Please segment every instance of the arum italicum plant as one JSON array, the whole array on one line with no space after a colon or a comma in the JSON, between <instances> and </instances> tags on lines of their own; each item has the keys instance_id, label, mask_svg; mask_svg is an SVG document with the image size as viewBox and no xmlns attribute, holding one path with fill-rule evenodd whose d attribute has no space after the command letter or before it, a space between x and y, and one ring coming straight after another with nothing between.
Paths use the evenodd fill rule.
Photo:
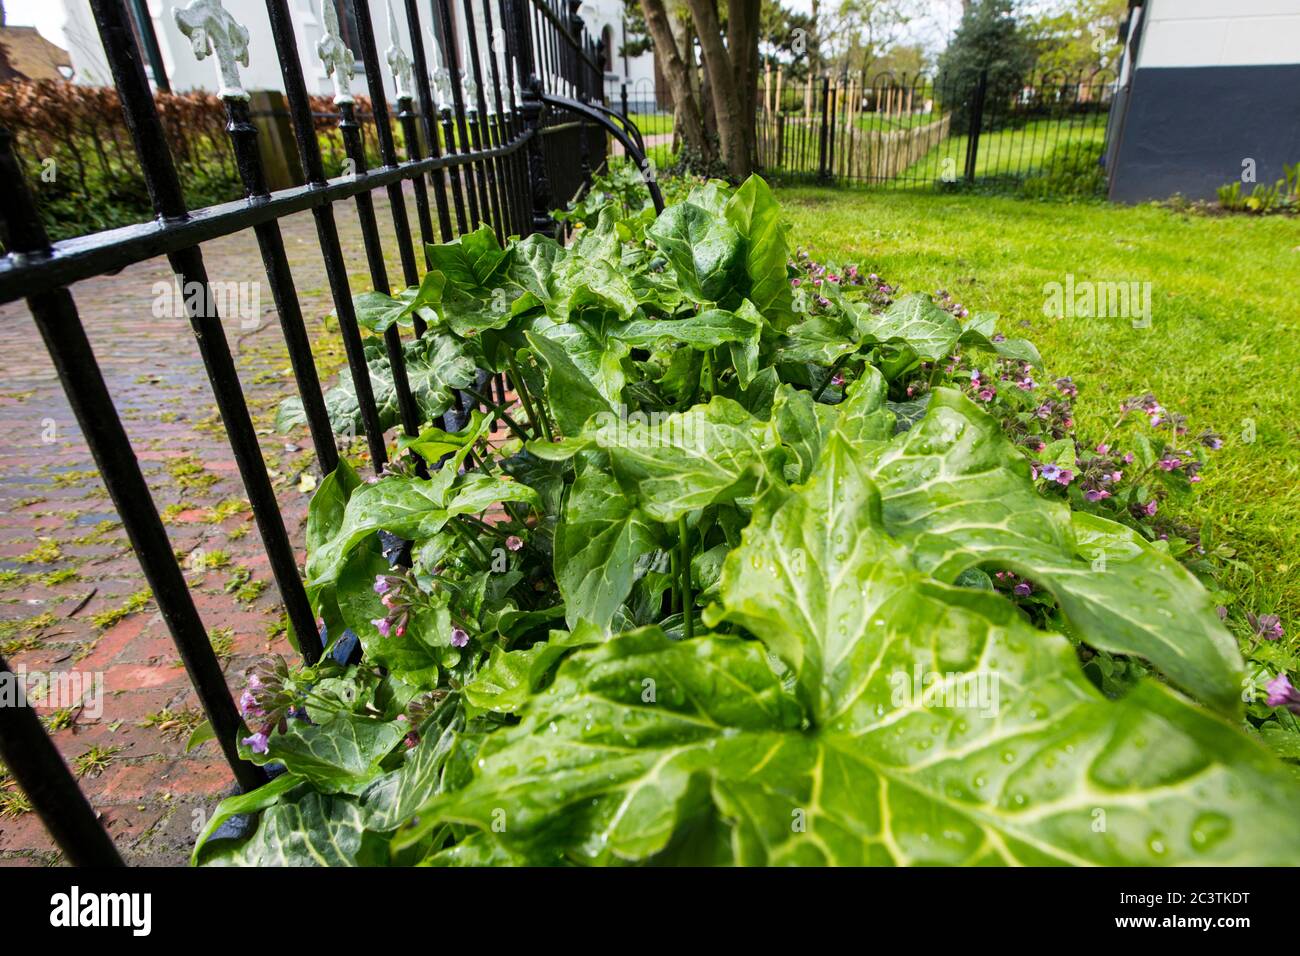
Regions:
<instances>
[{"instance_id":1,"label":"arum italicum plant","mask_svg":"<svg viewBox=\"0 0 1300 956\"><path fill-rule=\"evenodd\" d=\"M1176 864L1293 862L1300 845L1295 771L1256 742L1242 712L1243 662L1207 591L1156 528L1133 510L1154 486L1125 486L1123 501L1087 494L1119 482L1110 449L1079 453L1067 425L1073 382L1049 379L1034 348L945 296L903 295L876 276L793 257L775 200L755 177L737 189L707 182L667 209L584 208L569 248L538 235L500 247L486 228L429 251L434 266L419 288L359 302L373 332L420 314L429 325L419 354L433 357L428 419L441 414L474 367L505 373L519 401L450 433L432 425L400 448L430 464L428 479L408 467L364 483L346 463L323 481L312 502L307 534L309 591L332 644L322 664L281 676L277 721L245 753L286 771L260 790L227 800L194 853L204 863ZM1289 717L1296 696L1284 675L1271 675L1268 701ZM1082 660L1130 666L1132 680L1095 680ZM510 440L488 447L490 419L509 417ZM258 815L239 837L222 825L234 814ZM409 543L409 561L390 562L397 539ZM1058 481L1067 464L1086 489Z\"/></svg>"}]
</instances>

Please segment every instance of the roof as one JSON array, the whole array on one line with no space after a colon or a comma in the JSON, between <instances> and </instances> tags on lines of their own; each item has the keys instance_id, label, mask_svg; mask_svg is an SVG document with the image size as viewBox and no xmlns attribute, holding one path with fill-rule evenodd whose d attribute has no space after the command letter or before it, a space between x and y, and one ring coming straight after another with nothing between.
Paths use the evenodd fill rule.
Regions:
<instances>
[{"instance_id":1,"label":"roof","mask_svg":"<svg viewBox=\"0 0 1300 956\"><path fill-rule=\"evenodd\" d=\"M62 80L68 77L58 69L62 66L70 71L72 67L71 59L66 51L41 36L33 26L5 26L0 28L0 82L15 79L46 80Z\"/></svg>"}]
</instances>

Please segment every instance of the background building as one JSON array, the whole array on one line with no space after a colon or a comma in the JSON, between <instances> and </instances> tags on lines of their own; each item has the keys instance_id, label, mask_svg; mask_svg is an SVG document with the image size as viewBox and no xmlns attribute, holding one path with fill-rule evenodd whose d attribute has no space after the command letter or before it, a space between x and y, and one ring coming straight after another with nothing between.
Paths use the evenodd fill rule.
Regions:
<instances>
[{"instance_id":1,"label":"background building","mask_svg":"<svg viewBox=\"0 0 1300 956\"><path fill-rule=\"evenodd\" d=\"M1255 182L1271 184L1283 176L1283 165L1300 162L1300 0L1132 0L1119 89L1110 122L1107 164L1110 199L1127 202L1166 198L1176 193L1192 199L1213 199L1217 188L1240 178L1246 165L1253 169Z\"/></svg>"}]
</instances>

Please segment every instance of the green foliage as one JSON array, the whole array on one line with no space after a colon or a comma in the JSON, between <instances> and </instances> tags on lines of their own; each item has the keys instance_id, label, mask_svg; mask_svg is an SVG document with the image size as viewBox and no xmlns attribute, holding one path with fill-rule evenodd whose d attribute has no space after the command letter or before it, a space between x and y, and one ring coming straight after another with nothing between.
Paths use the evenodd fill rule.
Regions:
<instances>
[{"instance_id":1,"label":"green foliage","mask_svg":"<svg viewBox=\"0 0 1300 956\"><path fill-rule=\"evenodd\" d=\"M329 635L356 634L363 663L259 664L241 704L256 732L241 742L248 758L287 769L264 789L225 801L194 854L197 862L233 864L1139 864L1289 863L1300 846L1294 773L1242 730L1242 661L1205 588L1145 526L1043 480L1047 443L1028 443L1014 403L983 398L991 368L1028 377L1041 362L1032 344L999 333L997 317L867 283L852 269L794 262L774 198L758 178L735 190L707 182L655 219L600 210L568 249L536 236L502 249L478 233L439 248L426 283L374 308L398 322L414 308L481 367L507 373L519 398L522 438L491 449L483 415L455 434L431 426L405 442L394 473L364 483L346 463L323 481L309 507L308 591ZM238 841L211 838L230 813L259 813L254 833ZM410 568L389 562L381 530L411 542ZM410 461L451 455L429 478L417 477ZM998 586L1011 573L1033 596Z\"/></svg>"},{"instance_id":2,"label":"green foliage","mask_svg":"<svg viewBox=\"0 0 1300 956\"><path fill-rule=\"evenodd\" d=\"M951 129L956 134L968 133L970 124L970 103L983 70L988 72L985 104L1006 103L1019 91L1034 61L1033 39L1016 19L1012 0L972 0L964 8L962 18L952 38L939 59L936 88L942 90L951 111Z\"/></svg>"},{"instance_id":3,"label":"green foliage","mask_svg":"<svg viewBox=\"0 0 1300 956\"><path fill-rule=\"evenodd\" d=\"M1100 163L1105 145L1099 141L1070 139L1058 144L1045 162L1046 171L1041 175L1028 178L1022 186L1022 193L1026 198L1043 199L1097 199L1105 195L1106 176Z\"/></svg>"},{"instance_id":4,"label":"green foliage","mask_svg":"<svg viewBox=\"0 0 1300 956\"><path fill-rule=\"evenodd\" d=\"M1222 209L1233 212L1246 212L1256 214L1265 214L1279 212L1292 212L1300 208L1300 162L1293 164L1284 164L1284 176L1272 184L1256 183L1247 194L1243 189L1243 183L1238 180L1217 189L1218 202Z\"/></svg>"}]
</instances>

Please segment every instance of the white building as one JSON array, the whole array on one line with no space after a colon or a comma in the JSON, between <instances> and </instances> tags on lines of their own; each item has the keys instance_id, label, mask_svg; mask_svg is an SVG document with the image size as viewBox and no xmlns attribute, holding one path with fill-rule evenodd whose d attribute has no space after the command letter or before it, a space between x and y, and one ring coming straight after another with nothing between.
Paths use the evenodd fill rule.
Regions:
<instances>
[{"instance_id":1,"label":"white building","mask_svg":"<svg viewBox=\"0 0 1300 956\"><path fill-rule=\"evenodd\" d=\"M213 60L197 61L189 40L178 30L173 10L188 6L191 0L144 0L152 21L163 66L173 91L219 88ZM603 38L611 48L605 82L615 100L619 83L626 80L630 87L653 87L653 56L648 53L629 59L618 54L623 42L623 0L584 0L579 12L591 37ZM250 32L248 67L240 69L244 87L249 90L265 89L284 90L264 0L224 0L224 7ZM66 15L64 38L75 70L74 82L111 85L110 74L88 4L83 0L54 0L62 3ZM334 89L315 50L324 33L320 0L290 0L299 54L309 93L330 94ZM390 44L389 7L387 0L368 0L380 61ZM364 93L365 82L358 45L349 33L348 3L343 0L325 0L337 4L345 40L359 60L353 89ZM419 0L426 56L434 70L431 30L434 9L431 0ZM403 50L410 52L404 2L396 0L391 4ZM464 3L453 0L451 5L456 23L458 45L464 58ZM487 56L487 32L481 19L481 3L474 3L481 56ZM493 2L494 27L500 30L499 6ZM392 79L385 68L385 85L390 98L393 93Z\"/></svg>"},{"instance_id":2,"label":"white building","mask_svg":"<svg viewBox=\"0 0 1300 956\"><path fill-rule=\"evenodd\" d=\"M1238 180L1268 185L1283 177L1285 165L1300 161L1300 0L1130 0L1118 91L1109 122L1107 167L1110 177L1110 199L1131 203L1165 198L1177 193L1192 199L1214 199L1217 188Z\"/></svg>"}]
</instances>

